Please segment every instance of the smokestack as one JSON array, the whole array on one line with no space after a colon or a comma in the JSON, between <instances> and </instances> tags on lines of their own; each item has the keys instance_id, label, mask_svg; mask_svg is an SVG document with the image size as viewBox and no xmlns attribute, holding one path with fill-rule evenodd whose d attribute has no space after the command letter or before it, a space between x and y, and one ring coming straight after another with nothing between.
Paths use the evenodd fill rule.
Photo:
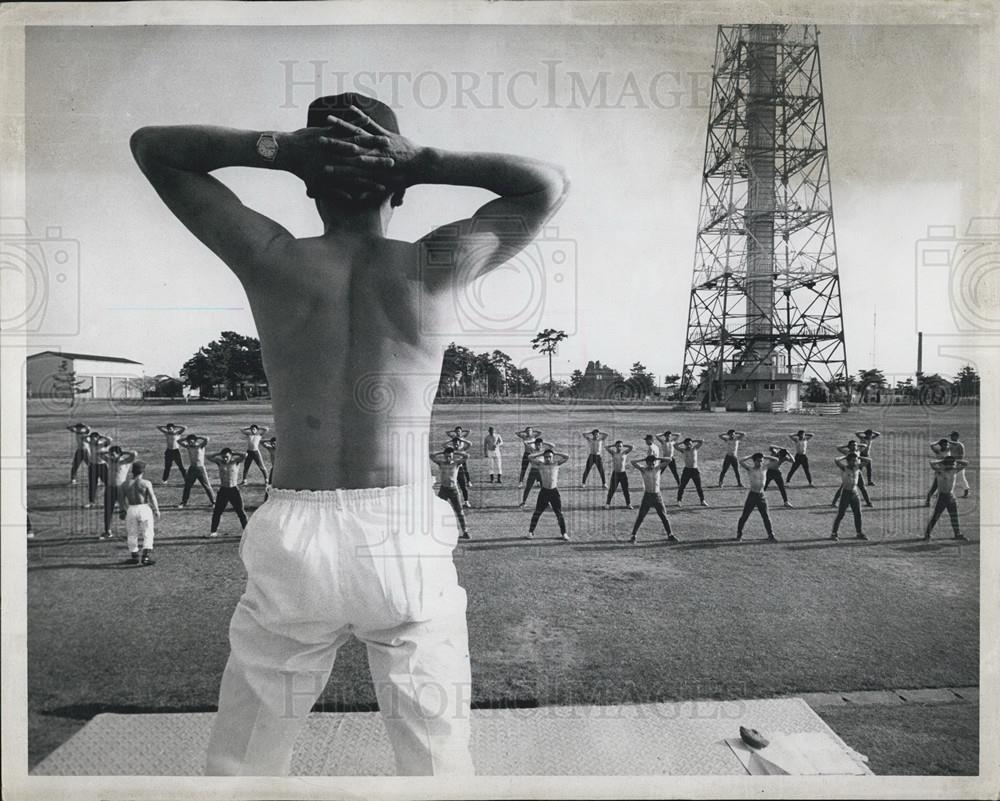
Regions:
<instances>
[{"instance_id":1,"label":"smokestack","mask_svg":"<svg viewBox=\"0 0 1000 801\"><path fill-rule=\"evenodd\" d=\"M917 365L917 375L918 377L922 375L922 341L923 333L918 331Z\"/></svg>"}]
</instances>

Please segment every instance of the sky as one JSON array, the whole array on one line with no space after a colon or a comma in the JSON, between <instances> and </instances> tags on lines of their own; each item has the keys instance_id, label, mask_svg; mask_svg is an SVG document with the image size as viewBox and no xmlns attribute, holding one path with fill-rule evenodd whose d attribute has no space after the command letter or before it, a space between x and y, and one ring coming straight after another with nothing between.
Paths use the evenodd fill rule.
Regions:
<instances>
[{"instance_id":1,"label":"sky","mask_svg":"<svg viewBox=\"0 0 1000 801\"><path fill-rule=\"evenodd\" d=\"M394 106L403 132L418 143L454 150L508 151L564 165L572 180L571 195L535 245L521 258L456 299L463 324L452 338L477 351L503 350L541 377L547 368L528 342L543 327L568 331L553 363L558 377L597 359L625 373L637 359L658 376L681 372L716 34L715 27L458 27L443 26L147 27L27 29L26 41L26 108L27 226L44 254L65 250L71 258L40 306L31 351L50 348L130 358L143 363L148 374L177 374L184 361L224 330L256 334L243 290L228 269L171 216L134 164L127 142L141 125L198 123L258 130L293 130L304 125L306 105L316 96L354 88ZM956 330L941 293L948 291L947 268L922 263L929 226L955 226L958 235L978 212L980 73L975 30L958 26L885 27L823 26L820 39L828 144L849 368L854 372L875 365L891 377L906 378L916 369L916 330L926 331L924 371L953 375L963 363L937 355L932 336ZM322 233L316 211L294 176L262 170L228 169L215 173L247 203L302 237ZM410 188L388 231L396 239L416 239L438 224L468 215L491 196L478 188L426 187Z\"/></svg>"}]
</instances>

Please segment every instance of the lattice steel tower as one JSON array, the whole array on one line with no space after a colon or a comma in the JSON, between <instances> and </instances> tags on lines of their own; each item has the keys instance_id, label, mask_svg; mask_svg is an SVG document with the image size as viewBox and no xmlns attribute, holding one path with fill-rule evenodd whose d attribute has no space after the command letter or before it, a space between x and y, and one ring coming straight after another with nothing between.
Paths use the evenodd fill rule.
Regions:
<instances>
[{"instance_id":1,"label":"lattice steel tower","mask_svg":"<svg viewBox=\"0 0 1000 801\"><path fill-rule=\"evenodd\" d=\"M743 409L750 400L761 410L778 401L797 406L800 381L811 373L825 383L847 378L847 371L828 159L817 28L809 25L734 25L718 29L682 384L684 395Z\"/></svg>"}]
</instances>

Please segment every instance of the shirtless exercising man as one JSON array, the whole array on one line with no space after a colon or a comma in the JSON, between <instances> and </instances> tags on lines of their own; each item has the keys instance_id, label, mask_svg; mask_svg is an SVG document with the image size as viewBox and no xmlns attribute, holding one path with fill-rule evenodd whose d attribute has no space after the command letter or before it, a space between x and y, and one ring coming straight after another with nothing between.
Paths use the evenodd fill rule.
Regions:
<instances>
[{"instance_id":1,"label":"shirtless exercising man","mask_svg":"<svg viewBox=\"0 0 1000 801\"><path fill-rule=\"evenodd\" d=\"M426 396L428 377L438 378L449 336L428 333L456 330L454 292L509 260L532 241L563 201L569 185L560 169L528 158L488 153L461 153L419 146L399 135L392 109L360 95L339 95L311 103L306 128L287 133L193 126L143 128L132 136L132 150L140 167L171 211L236 274L245 289L258 331L283 451L268 501L255 511L241 545L249 581L230 624L231 653L222 679L219 708L208 745L207 774L283 775L288 773L294 741L331 671L337 651L352 633L366 643L374 686L400 774L470 773L469 709L471 677L465 616L466 600L450 557L459 532L449 505L433 496L428 453L430 417ZM303 181L324 225L322 235L298 239L278 223L250 209L211 173L226 166L286 170ZM386 227L406 188L420 183L478 187L498 195L467 219L451 222L413 243L387 238ZM375 377L391 391L392 408L369 408L358 400L357 388ZM420 556L424 571L402 569Z\"/></svg>"}]
</instances>

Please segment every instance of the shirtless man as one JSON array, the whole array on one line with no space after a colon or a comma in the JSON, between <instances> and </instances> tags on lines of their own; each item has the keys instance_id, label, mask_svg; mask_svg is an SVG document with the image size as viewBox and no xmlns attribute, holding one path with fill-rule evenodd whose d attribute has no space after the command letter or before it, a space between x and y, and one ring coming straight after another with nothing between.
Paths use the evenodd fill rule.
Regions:
<instances>
[{"instance_id":1,"label":"shirtless man","mask_svg":"<svg viewBox=\"0 0 1000 801\"><path fill-rule=\"evenodd\" d=\"M515 432L515 435L522 441L523 449L518 486L520 489L523 485L526 472L528 470L530 457L534 452L534 443L537 438L540 437L542 432L527 425L523 431Z\"/></svg>"},{"instance_id":2,"label":"shirtless man","mask_svg":"<svg viewBox=\"0 0 1000 801\"><path fill-rule=\"evenodd\" d=\"M262 439L260 445L268 455L268 466L267 479L264 496L264 501L267 501L272 482L277 448L277 441L275 435L267 439Z\"/></svg>"},{"instance_id":3,"label":"shirtless man","mask_svg":"<svg viewBox=\"0 0 1000 801\"><path fill-rule=\"evenodd\" d=\"M276 436L261 440L260 447L262 447L267 455L267 483L269 486L272 482L274 467L278 445Z\"/></svg>"},{"instance_id":4,"label":"shirtless man","mask_svg":"<svg viewBox=\"0 0 1000 801\"><path fill-rule=\"evenodd\" d=\"M466 458L460 461L458 472L458 485L465 508L472 508L469 499L469 488L471 481L467 466L467 462L471 451L472 442L463 437L469 433L466 429L460 435L457 430L449 432L451 439L442 446L451 447L456 453L463 454Z\"/></svg>"},{"instance_id":5,"label":"shirtless man","mask_svg":"<svg viewBox=\"0 0 1000 801\"><path fill-rule=\"evenodd\" d=\"M740 442L746 437L745 432L738 431L731 429L726 432L719 435L719 439L727 444L727 450L719 477L718 487L722 487L725 474L731 467L736 477L739 488L743 486L740 474L740 463L738 459L738 451Z\"/></svg>"},{"instance_id":6,"label":"shirtless man","mask_svg":"<svg viewBox=\"0 0 1000 801\"><path fill-rule=\"evenodd\" d=\"M949 455L955 459L965 461L967 466L966 451L964 444L960 441L959 432L954 431L950 433L949 448ZM959 472L957 476L957 482L963 490L963 497L968 497L970 493L970 486L967 479L964 466Z\"/></svg>"},{"instance_id":7,"label":"shirtless man","mask_svg":"<svg viewBox=\"0 0 1000 801\"><path fill-rule=\"evenodd\" d=\"M934 510L926 528L924 536L924 540L930 540L932 531L942 513L947 510L950 517L954 535L954 539L961 540L967 539L960 532L957 505L954 494L955 483L960 471L965 469L967 462L949 455L941 460L931 462L931 466L935 473L938 489L938 497Z\"/></svg>"},{"instance_id":8,"label":"shirtless man","mask_svg":"<svg viewBox=\"0 0 1000 801\"><path fill-rule=\"evenodd\" d=\"M207 494L210 504L214 505L216 501L209 479L205 464L205 453L207 445L210 441L208 437L200 437L190 434L179 441L179 445L185 448L188 453L189 464L186 475L181 502L177 508L186 508L195 481L199 482Z\"/></svg>"},{"instance_id":9,"label":"shirtless man","mask_svg":"<svg viewBox=\"0 0 1000 801\"><path fill-rule=\"evenodd\" d=\"M698 450L703 446L703 440L699 439L686 438L680 443L675 448L683 454L685 464L678 487L677 504L681 504L685 488L689 482L693 481L702 506L708 506L703 493L697 460Z\"/></svg>"},{"instance_id":10,"label":"shirtless man","mask_svg":"<svg viewBox=\"0 0 1000 801\"><path fill-rule=\"evenodd\" d=\"M660 458L660 448L653 434L648 434L644 436L645 450L644 457L647 457L651 455L656 459Z\"/></svg>"},{"instance_id":11,"label":"shirtless man","mask_svg":"<svg viewBox=\"0 0 1000 801\"><path fill-rule=\"evenodd\" d=\"M164 434L166 442L166 447L164 453L164 465L161 483L167 485L172 465L176 464L182 476L182 481L186 481L186 471L183 465L178 444L180 438L186 429L186 427L169 423L164 426L157 426L158 430Z\"/></svg>"},{"instance_id":12,"label":"shirtless man","mask_svg":"<svg viewBox=\"0 0 1000 801\"><path fill-rule=\"evenodd\" d=\"M446 446L441 453L432 454L430 458L438 466L438 477L439 489L437 496L450 504L461 529L461 538L470 539L467 524L457 487L461 466L468 459L466 454L456 452L452 446Z\"/></svg>"},{"instance_id":13,"label":"shirtless man","mask_svg":"<svg viewBox=\"0 0 1000 801\"><path fill-rule=\"evenodd\" d=\"M536 506L531 518L527 538L533 538L535 529L542 513L550 505L555 515L560 531L562 539L566 541L570 539L566 529L565 520L562 513L561 498L557 485L559 467L568 461L568 455L554 452L551 448L546 448L542 454L534 455L530 457L533 469L538 471L540 478L541 488L538 495Z\"/></svg>"},{"instance_id":14,"label":"shirtless man","mask_svg":"<svg viewBox=\"0 0 1000 801\"><path fill-rule=\"evenodd\" d=\"M218 453L205 458L219 466L220 484L214 504L209 537L217 537L221 517L227 506L231 505L240 521L242 530L246 528L248 519L245 513L242 496L239 488L240 480L240 466L246 462L246 454L234 453L230 448L224 448Z\"/></svg>"},{"instance_id":15,"label":"shirtless man","mask_svg":"<svg viewBox=\"0 0 1000 801\"><path fill-rule=\"evenodd\" d=\"M104 504L104 531L98 538L112 538L111 522L116 505L120 505L120 491L128 477L130 466L136 459L138 455L136 451L124 451L119 445L112 445L100 454L100 458L107 468L108 478L105 483Z\"/></svg>"},{"instance_id":16,"label":"shirtless man","mask_svg":"<svg viewBox=\"0 0 1000 801\"><path fill-rule=\"evenodd\" d=\"M112 442L112 438L103 435L92 429L86 437L87 448L89 453L88 472L88 501L82 508L91 508L95 504L98 479L107 487L108 481L108 466L101 456L106 453Z\"/></svg>"},{"instance_id":17,"label":"shirtless man","mask_svg":"<svg viewBox=\"0 0 1000 801\"><path fill-rule=\"evenodd\" d=\"M768 446L772 457L774 457L773 463L769 463L766 469L764 489L765 491L773 480L776 484L782 497L784 507L788 508L792 508L787 495L784 480L781 473L781 465L792 461L792 457L788 450L782 447Z\"/></svg>"},{"instance_id":18,"label":"shirtless man","mask_svg":"<svg viewBox=\"0 0 1000 801\"><path fill-rule=\"evenodd\" d=\"M945 457L950 455L950 442L948 438L942 438L935 442L930 444L930 449L936 456ZM932 498L938 490L938 473L932 469L932 482L926 497L925 506L930 507Z\"/></svg>"},{"instance_id":19,"label":"shirtless man","mask_svg":"<svg viewBox=\"0 0 1000 801\"><path fill-rule=\"evenodd\" d=\"M875 439L879 438L881 434L869 428L863 431L855 432L855 436L859 442L860 446L860 455L869 459L865 466L865 470L868 486L874 486L872 479L872 472L871 449Z\"/></svg>"},{"instance_id":20,"label":"shirtless man","mask_svg":"<svg viewBox=\"0 0 1000 801\"><path fill-rule=\"evenodd\" d=\"M660 477L669 464L669 459L657 457L649 453L644 460L635 460L631 462L632 466L640 471L644 487L644 492L637 517L631 533L630 542L635 544L638 530L646 515L650 509L654 509L659 517L664 528L668 541L677 542L677 538L672 532L666 514L660 487Z\"/></svg>"},{"instance_id":21,"label":"shirtless man","mask_svg":"<svg viewBox=\"0 0 1000 801\"><path fill-rule=\"evenodd\" d=\"M840 453L846 456L854 456L858 458L862 458L861 447L858 442L851 440L846 444L836 448ZM865 501L867 507L873 507L860 471L858 472L858 488ZM830 506L837 506L840 500L842 492L842 487L838 487L832 502Z\"/></svg>"},{"instance_id":22,"label":"shirtless man","mask_svg":"<svg viewBox=\"0 0 1000 801\"><path fill-rule=\"evenodd\" d=\"M775 541L768 510L765 493L766 487L765 483L767 474L772 470L777 471L780 464L779 459L757 452L739 462L747 472L749 479L749 489L737 529L736 540L742 540L744 527L753 509L757 509L763 522L768 540ZM777 479L780 480L780 472Z\"/></svg>"},{"instance_id":23,"label":"shirtless man","mask_svg":"<svg viewBox=\"0 0 1000 801\"><path fill-rule=\"evenodd\" d=\"M245 457L243 461L243 471L241 484L246 485L250 464L256 464L263 475L266 484L268 480L268 473L261 456L259 448L264 435L269 431L269 427L253 424L240 430L247 440L247 448Z\"/></svg>"},{"instance_id":24,"label":"shirtless man","mask_svg":"<svg viewBox=\"0 0 1000 801\"><path fill-rule=\"evenodd\" d=\"M612 446L604 448L612 457L612 468L611 481L606 500L605 509L610 509L612 500L619 485L621 486L625 502L625 507L629 509L634 508L631 504L626 466L627 455L633 451L633 445L624 445L621 440L616 440Z\"/></svg>"},{"instance_id":25,"label":"shirtless man","mask_svg":"<svg viewBox=\"0 0 1000 801\"><path fill-rule=\"evenodd\" d=\"M785 483L790 483L792 477L800 467L803 469L809 485L813 487L807 454L808 442L814 437L814 433L800 430L788 437L795 443L796 450L792 466L785 479Z\"/></svg>"},{"instance_id":26,"label":"shirtless man","mask_svg":"<svg viewBox=\"0 0 1000 801\"><path fill-rule=\"evenodd\" d=\"M87 436L91 430L86 424L76 423L66 428L74 434L75 442L75 447L71 470L70 484L73 485L77 483L76 475L80 464L87 464L89 469L90 456L87 441Z\"/></svg>"},{"instance_id":27,"label":"shirtless man","mask_svg":"<svg viewBox=\"0 0 1000 801\"><path fill-rule=\"evenodd\" d=\"M151 482L143 477L145 465L142 461L135 461L131 467L131 475L121 488L121 514L126 523L127 542L130 553L130 563L145 566L156 564L153 558L154 536L154 521L160 517L159 507ZM139 544L140 534L142 538L142 550L140 555Z\"/></svg>"},{"instance_id":28,"label":"shirtless man","mask_svg":"<svg viewBox=\"0 0 1000 801\"><path fill-rule=\"evenodd\" d=\"M676 468L676 462L674 456L674 451L675 445L681 438L680 434L668 430L660 434L656 435L656 440L661 444L663 457L669 460L669 468L674 478L677 485L681 482Z\"/></svg>"},{"instance_id":29,"label":"shirtless man","mask_svg":"<svg viewBox=\"0 0 1000 801\"><path fill-rule=\"evenodd\" d=\"M496 478L496 483L502 483L502 464L500 448L503 444L502 436L496 433L493 426L489 426L487 435L484 437L483 446L483 455L488 461L490 479L490 483L494 483L494 475Z\"/></svg>"},{"instance_id":30,"label":"shirtless man","mask_svg":"<svg viewBox=\"0 0 1000 801\"><path fill-rule=\"evenodd\" d=\"M554 445L545 441L539 435L531 444L529 454L529 465L527 477L527 482L524 487L521 501L518 507L524 507L528 496L533 486L536 482L540 483L541 475L535 465L530 461L533 456L542 454L545 449L554 449Z\"/></svg>"},{"instance_id":31,"label":"shirtless man","mask_svg":"<svg viewBox=\"0 0 1000 801\"><path fill-rule=\"evenodd\" d=\"M603 488L607 488L607 484L601 452L604 443L607 439L609 435L595 428L589 433L583 433L582 436L587 442L589 451L581 482L581 486L585 486L587 481L588 476L592 467L596 467L598 473L601 479Z\"/></svg>"},{"instance_id":32,"label":"shirtless man","mask_svg":"<svg viewBox=\"0 0 1000 801\"><path fill-rule=\"evenodd\" d=\"M337 650L352 632L367 644L373 682L400 774L471 773L469 746L470 667L465 616L466 600L449 557L459 531L453 520L437 514L428 461L400 453L401 443L429 443L428 377L440 376L447 339L429 331L454 331L454 293L507 261L530 243L564 200L568 186L561 169L517 156L449 151L417 146L397 133L393 111L367 97L344 95L311 103L307 128L290 133L247 131L196 126L145 128L133 135L132 146L139 165L170 209L235 272L245 288L258 330L284 457L276 467L271 497L254 515L242 542L249 583L230 624L230 653L208 749L207 774L281 775L288 772L294 742L333 665ZM325 226L323 235L298 240L282 226L247 207L209 172L232 165L287 170L303 180ZM452 222L413 243L386 238L385 229L407 186L441 184L481 187L498 195L468 219ZM374 376L391 386L393 407L370 409L356 401L356 387ZM368 578L422 554L434 571L393 573L384 583Z\"/></svg>"},{"instance_id":33,"label":"shirtless man","mask_svg":"<svg viewBox=\"0 0 1000 801\"><path fill-rule=\"evenodd\" d=\"M866 457L862 457L855 453L850 453L834 460L835 464L841 472L842 478L838 511L834 521L831 539L837 540L839 526L849 505L852 510L857 539L868 540L867 536L862 531L862 518L858 492L864 488L861 482L861 474Z\"/></svg>"}]
</instances>

